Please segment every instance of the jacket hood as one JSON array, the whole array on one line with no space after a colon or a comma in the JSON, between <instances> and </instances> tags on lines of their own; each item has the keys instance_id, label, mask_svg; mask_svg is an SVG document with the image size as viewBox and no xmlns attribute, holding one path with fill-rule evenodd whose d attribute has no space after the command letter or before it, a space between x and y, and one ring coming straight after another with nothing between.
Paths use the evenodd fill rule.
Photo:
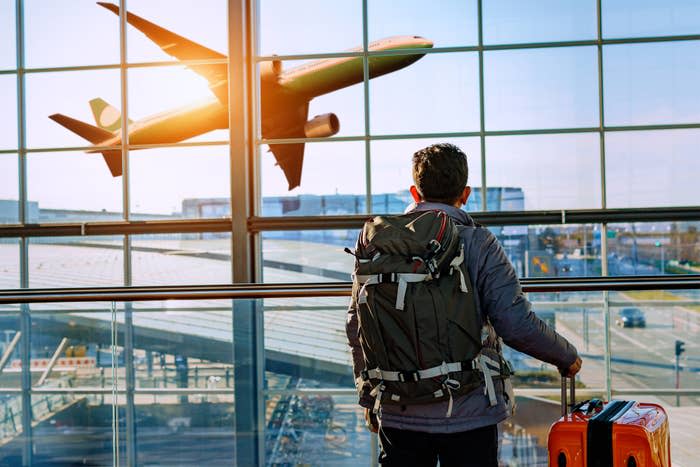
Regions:
<instances>
[{"instance_id":1,"label":"jacket hood","mask_svg":"<svg viewBox=\"0 0 700 467\"><path fill-rule=\"evenodd\" d=\"M425 202L413 203L406 208L405 213L417 211L440 210L446 212L456 223L467 226L474 226L475 223L472 217L464 211L453 206L446 204L434 202Z\"/></svg>"}]
</instances>

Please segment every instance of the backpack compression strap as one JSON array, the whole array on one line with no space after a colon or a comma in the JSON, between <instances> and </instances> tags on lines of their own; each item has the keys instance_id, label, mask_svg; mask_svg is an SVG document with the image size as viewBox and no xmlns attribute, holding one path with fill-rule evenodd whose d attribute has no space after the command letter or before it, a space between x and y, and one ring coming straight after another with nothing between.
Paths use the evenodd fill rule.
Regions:
<instances>
[{"instance_id":1,"label":"backpack compression strap","mask_svg":"<svg viewBox=\"0 0 700 467\"><path fill-rule=\"evenodd\" d=\"M359 292L358 301L361 304L367 302L367 295L366 286L375 285L382 283L390 283L394 282L398 283L398 287L395 308L398 310L403 310L406 291L408 283L422 282L431 278L431 274L401 273L385 273L373 275L353 275L353 279L364 285Z\"/></svg>"}]
</instances>

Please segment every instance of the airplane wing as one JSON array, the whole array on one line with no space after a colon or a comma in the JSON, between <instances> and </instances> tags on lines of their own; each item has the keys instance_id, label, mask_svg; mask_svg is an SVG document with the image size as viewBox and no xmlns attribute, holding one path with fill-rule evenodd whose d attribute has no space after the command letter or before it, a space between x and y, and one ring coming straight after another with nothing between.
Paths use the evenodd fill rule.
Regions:
<instances>
[{"instance_id":1,"label":"airplane wing","mask_svg":"<svg viewBox=\"0 0 700 467\"><path fill-rule=\"evenodd\" d=\"M169 55L179 60L227 59L227 56L185 38L127 11L127 22L143 33ZM188 65L186 66L205 78L209 83L209 87L223 105L228 105L227 68L227 64L213 64L209 65ZM104 2L96 2L101 6L119 15L119 6Z\"/></svg>"}]
</instances>

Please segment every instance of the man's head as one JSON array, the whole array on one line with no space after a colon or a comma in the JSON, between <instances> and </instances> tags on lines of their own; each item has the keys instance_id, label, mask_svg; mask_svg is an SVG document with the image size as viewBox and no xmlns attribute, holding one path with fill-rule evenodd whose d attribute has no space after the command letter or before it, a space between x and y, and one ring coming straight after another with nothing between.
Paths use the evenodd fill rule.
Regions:
<instances>
[{"instance_id":1,"label":"man's head","mask_svg":"<svg viewBox=\"0 0 700 467\"><path fill-rule=\"evenodd\" d=\"M468 169L467 158L464 152L455 145L447 143L441 143L432 145L418 151L413 155L412 164L413 178L415 185L411 187L411 192L416 201L425 201L438 202L460 207L465 204L471 190L467 185L468 175Z\"/></svg>"}]
</instances>

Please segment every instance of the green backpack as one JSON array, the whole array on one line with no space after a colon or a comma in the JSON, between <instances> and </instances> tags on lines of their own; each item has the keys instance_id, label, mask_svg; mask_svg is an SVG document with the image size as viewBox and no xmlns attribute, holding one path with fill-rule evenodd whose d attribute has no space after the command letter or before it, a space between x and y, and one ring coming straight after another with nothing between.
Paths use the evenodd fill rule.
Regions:
<instances>
[{"instance_id":1,"label":"green backpack","mask_svg":"<svg viewBox=\"0 0 700 467\"><path fill-rule=\"evenodd\" d=\"M471 282L464 259L464 246L459 234L459 228L444 211L432 210L393 216L376 216L365 223L354 253L356 259L353 277L353 297L357 306L359 335L365 366L356 382L361 397L369 392L375 399L374 410L375 414L382 403L402 405L422 404L449 400L447 417L451 415L453 396L466 393L482 384L485 375L491 405L496 404L491 376L500 376L500 363L481 355L482 319L476 308Z\"/></svg>"}]
</instances>

